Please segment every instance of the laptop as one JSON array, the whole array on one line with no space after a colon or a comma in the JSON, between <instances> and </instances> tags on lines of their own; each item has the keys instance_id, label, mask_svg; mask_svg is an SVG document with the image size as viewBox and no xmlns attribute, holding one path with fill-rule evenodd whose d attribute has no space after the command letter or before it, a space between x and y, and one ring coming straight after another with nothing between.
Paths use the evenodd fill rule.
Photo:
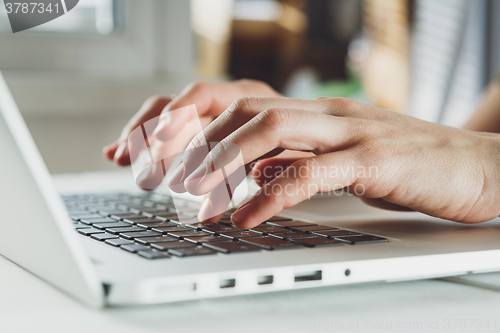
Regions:
<instances>
[{"instance_id":1,"label":"laptop","mask_svg":"<svg viewBox=\"0 0 500 333\"><path fill-rule=\"evenodd\" d=\"M94 193L81 193L61 196L57 191L4 79L0 73L0 92L1 210L0 254L69 295L92 307L151 304L367 282L418 279L500 270L500 219L477 225L466 225L429 217L418 213L386 213L373 209L372 214L360 219L341 220L331 208L337 198L323 198L300 204L301 209L287 210L250 230L239 230L230 223L230 211L226 212L220 222L207 224L181 222L195 217L200 204L185 197L175 200L166 192L147 192L123 193L99 189Z\"/></svg>"}]
</instances>

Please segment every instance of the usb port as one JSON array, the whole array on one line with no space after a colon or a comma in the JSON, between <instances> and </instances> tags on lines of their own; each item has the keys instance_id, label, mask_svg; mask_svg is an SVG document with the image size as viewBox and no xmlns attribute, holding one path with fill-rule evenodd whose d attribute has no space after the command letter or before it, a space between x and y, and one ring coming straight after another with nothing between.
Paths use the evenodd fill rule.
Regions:
<instances>
[{"instance_id":1,"label":"usb port","mask_svg":"<svg viewBox=\"0 0 500 333\"><path fill-rule=\"evenodd\" d=\"M307 272L296 273L295 276L295 282L311 281L315 281L323 279L322 278L322 271L320 270L317 271Z\"/></svg>"}]
</instances>

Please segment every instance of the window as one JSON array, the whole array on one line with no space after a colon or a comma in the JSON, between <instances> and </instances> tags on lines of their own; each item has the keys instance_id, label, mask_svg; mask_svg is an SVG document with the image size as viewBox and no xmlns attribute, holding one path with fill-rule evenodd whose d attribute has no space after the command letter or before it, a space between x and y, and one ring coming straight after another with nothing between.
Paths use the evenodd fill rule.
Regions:
<instances>
[{"instance_id":1,"label":"window","mask_svg":"<svg viewBox=\"0 0 500 333\"><path fill-rule=\"evenodd\" d=\"M486 71L485 64L487 46L486 37L486 24L487 4L486 0L421 0L416 3L415 23L412 50L413 91L410 106L410 114L422 119L454 126L462 126L472 113L486 82L485 75Z\"/></svg>"},{"instance_id":2,"label":"window","mask_svg":"<svg viewBox=\"0 0 500 333\"><path fill-rule=\"evenodd\" d=\"M86 112L93 110L120 110L126 105L136 106L151 94L180 91L192 78L192 31L190 25L190 2L185 0L80 0L77 6L66 14L42 26L14 34L9 30L0 31L0 67L24 113L39 112ZM6 13L4 8L0 17L0 25L5 28ZM37 102L35 96L43 97L43 103Z\"/></svg>"}]
</instances>

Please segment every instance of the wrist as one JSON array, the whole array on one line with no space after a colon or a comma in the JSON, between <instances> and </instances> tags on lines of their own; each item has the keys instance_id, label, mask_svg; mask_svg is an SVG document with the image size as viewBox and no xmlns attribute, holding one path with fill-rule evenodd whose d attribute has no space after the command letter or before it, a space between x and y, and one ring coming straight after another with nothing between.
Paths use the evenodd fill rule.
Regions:
<instances>
[{"instance_id":1,"label":"wrist","mask_svg":"<svg viewBox=\"0 0 500 333\"><path fill-rule=\"evenodd\" d=\"M486 216L485 220L491 219L500 216L500 134L484 134L483 139L487 145L483 157L482 163L484 163L483 171L484 173L484 178L481 195L482 199L482 203ZM479 165L476 166L480 169Z\"/></svg>"}]
</instances>

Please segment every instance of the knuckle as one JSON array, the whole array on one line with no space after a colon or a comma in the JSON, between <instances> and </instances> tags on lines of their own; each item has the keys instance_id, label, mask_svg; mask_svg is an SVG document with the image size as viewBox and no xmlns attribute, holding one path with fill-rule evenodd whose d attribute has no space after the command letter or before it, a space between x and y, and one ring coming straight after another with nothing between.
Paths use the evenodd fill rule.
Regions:
<instances>
[{"instance_id":1,"label":"knuckle","mask_svg":"<svg viewBox=\"0 0 500 333\"><path fill-rule=\"evenodd\" d=\"M259 103L259 99L254 97L242 97L235 100L228 109L229 114L235 116L247 113Z\"/></svg>"},{"instance_id":2,"label":"knuckle","mask_svg":"<svg viewBox=\"0 0 500 333\"><path fill-rule=\"evenodd\" d=\"M201 132L194 136L186 149L187 150L191 150L195 148L200 147L206 144L204 132Z\"/></svg>"},{"instance_id":3,"label":"knuckle","mask_svg":"<svg viewBox=\"0 0 500 333\"><path fill-rule=\"evenodd\" d=\"M239 79L235 81L236 84L243 85L251 85L256 84L261 81L259 81L251 79L243 78L244 79Z\"/></svg>"},{"instance_id":4,"label":"knuckle","mask_svg":"<svg viewBox=\"0 0 500 333\"><path fill-rule=\"evenodd\" d=\"M350 108L356 103L352 99L341 97L330 98L330 103L337 105L339 107L346 108Z\"/></svg>"},{"instance_id":5,"label":"knuckle","mask_svg":"<svg viewBox=\"0 0 500 333\"><path fill-rule=\"evenodd\" d=\"M244 78L246 79L240 79L236 81L237 83L238 84L242 86L254 86L266 89L271 89L271 88L268 84L264 82L259 80L248 79Z\"/></svg>"},{"instance_id":6,"label":"knuckle","mask_svg":"<svg viewBox=\"0 0 500 333\"><path fill-rule=\"evenodd\" d=\"M303 178L311 181L316 179L320 170L318 165L316 161L311 158L307 158L309 159L304 159L297 161L292 164L294 174L299 178Z\"/></svg>"},{"instance_id":7,"label":"knuckle","mask_svg":"<svg viewBox=\"0 0 500 333\"><path fill-rule=\"evenodd\" d=\"M351 99L342 97L336 97L332 98L324 97L326 98L321 98L317 100L321 103L326 103L328 110L329 108L328 113L335 113L336 110L352 110L356 108L357 102Z\"/></svg>"},{"instance_id":8,"label":"knuckle","mask_svg":"<svg viewBox=\"0 0 500 333\"><path fill-rule=\"evenodd\" d=\"M200 81L195 81L191 83L185 88L185 91L191 92L200 90L204 89L207 84L206 82Z\"/></svg>"},{"instance_id":9,"label":"knuckle","mask_svg":"<svg viewBox=\"0 0 500 333\"><path fill-rule=\"evenodd\" d=\"M233 144L227 139L224 139L217 143L217 144L212 151L213 153L213 155L222 156L228 155L227 154Z\"/></svg>"},{"instance_id":10,"label":"knuckle","mask_svg":"<svg viewBox=\"0 0 500 333\"><path fill-rule=\"evenodd\" d=\"M258 115L258 121L272 130L275 131L285 127L288 122L289 117L289 113L287 111L280 109L270 109L266 110Z\"/></svg>"},{"instance_id":11,"label":"knuckle","mask_svg":"<svg viewBox=\"0 0 500 333\"><path fill-rule=\"evenodd\" d=\"M167 97L162 95L153 95L146 100L144 104L149 107L149 108L159 104L163 104L161 105L168 103L170 100L171 99Z\"/></svg>"}]
</instances>

